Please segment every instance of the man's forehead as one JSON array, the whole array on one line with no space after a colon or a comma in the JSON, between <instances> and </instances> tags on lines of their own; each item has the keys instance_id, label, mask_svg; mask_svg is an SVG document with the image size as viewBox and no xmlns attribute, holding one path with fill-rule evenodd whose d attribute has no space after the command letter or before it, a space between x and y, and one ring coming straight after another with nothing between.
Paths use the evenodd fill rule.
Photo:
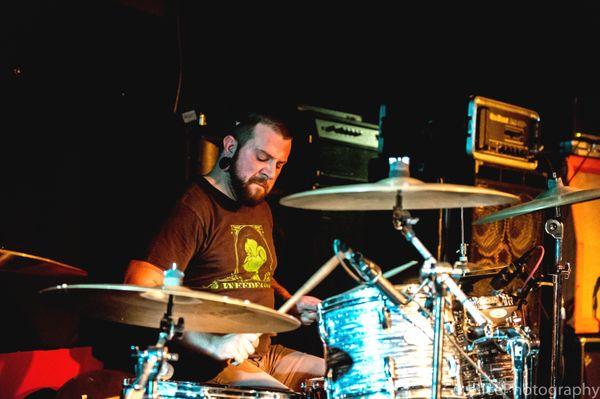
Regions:
<instances>
[{"instance_id":1,"label":"man's forehead","mask_svg":"<svg viewBox=\"0 0 600 399\"><path fill-rule=\"evenodd\" d=\"M253 147L256 149L264 151L275 157L279 156L283 156L287 157L291 148L292 139L284 137L267 125L259 124L255 127L253 138L250 141Z\"/></svg>"}]
</instances>

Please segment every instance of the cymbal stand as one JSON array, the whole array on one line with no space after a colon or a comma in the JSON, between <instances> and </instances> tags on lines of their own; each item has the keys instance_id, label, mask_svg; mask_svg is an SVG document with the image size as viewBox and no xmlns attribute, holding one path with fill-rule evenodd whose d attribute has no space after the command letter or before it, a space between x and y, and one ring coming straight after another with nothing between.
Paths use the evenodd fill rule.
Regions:
<instances>
[{"instance_id":1,"label":"cymbal stand","mask_svg":"<svg viewBox=\"0 0 600 399\"><path fill-rule=\"evenodd\" d=\"M184 329L184 322L183 318L179 318L177 323L175 324L172 318L173 300L173 295L169 295L167 305L167 309L160 322L160 330L158 339L156 345L148 347L146 350L142 351L136 346L132 346L132 357L136 358L136 378L133 384L125 390L123 397L126 399L156 399L160 398L158 391L158 381L163 374L168 370L168 361L178 361L178 354L174 353L170 353L166 344L173 339L181 339ZM165 287L181 285L182 274L174 265L172 270L165 271L164 285Z\"/></svg>"},{"instance_id":2,"label":"cymbal stand","mask_svg":"<svg viewBox=\"0 0 600 399\"><path fill-rule=\"evenodd\" d=\"M458 262L462 263L462 267L467 267L468 261L467 250L468 244L465 243L464 212L464 208L460 207L461 225L461 241L459 250L457 251L459 254L459 258Z\"/></svg>"},{"instance_id":3,"label":"cymbal stand","mask_svg":"<svg viewBox=\"0 0 600 399\"><path fill-rule=\"evenodd\" d=\"M553 290L553 308L552 331L552 345L550 385L549 391L553 399L557 398L557 387L560 381L563 328L563 280L569 278L570 270L570 263L563 263L562 256L563 239L564 235L564 225L561 214L561 210L558 205L555 209L555 218L548 219L545 223L545 230L555 241L555 269L549 274L552 278ZM548 181L549 190L563 184L559 176L553 173L553 179Z\"/></svg>"},{"instance_id":4,"label":"cymbal stand","mask_svg":"<svg viewBox=\"0 0 600 399\"><path fill-rule=\"evenodd\" d=\"M414 233L413 226L418 222L418 218L412 218L409 211L402 208L402 193L398 192L396 198L396 205L393 210L393 225L395 229L401 232L406 239L411 243L424 259L424 263L421 272L421 277L432 282L435 298L433 311L434 319L433 359L432 370L432 382L431 399L442 399L442 368L444 331L443 322L446 289L450 291L469 313L478 326L489 325L488 321L460 289L453 279L462 275L463 271L447 263L437 261Z\"/></svg>"}]
</instances>

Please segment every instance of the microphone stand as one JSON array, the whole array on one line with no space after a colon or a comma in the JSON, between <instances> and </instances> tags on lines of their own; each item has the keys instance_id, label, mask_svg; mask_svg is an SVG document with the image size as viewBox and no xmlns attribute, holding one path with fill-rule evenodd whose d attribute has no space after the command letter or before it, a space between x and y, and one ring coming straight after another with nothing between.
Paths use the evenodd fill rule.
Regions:
<instances>
[{"instance_id":1,"label":"microphone stand","mask_svg":"<svg viewBox=\"0 0 600 399\"><path fill-rule=\"evenodd\" d=\"M433 310L434 316L434 330L431 399L442 399L442 367L444 334L443 317L445 306L446 289L451 292L473 318L478 326L490 326L489 322L484 316L460 289L453 279L461 276L464 271L446 263L437 261L414 233L413 226L418 222L418 218L412 218L409 212L402 208L402 195L399 190L396 197L396 205L393 210L393 225L396 230L400 231L403 235L417 250L423 258L424 262L421 272L421 277L432 282L435 297Z\"/></svg>"}]
</instances>

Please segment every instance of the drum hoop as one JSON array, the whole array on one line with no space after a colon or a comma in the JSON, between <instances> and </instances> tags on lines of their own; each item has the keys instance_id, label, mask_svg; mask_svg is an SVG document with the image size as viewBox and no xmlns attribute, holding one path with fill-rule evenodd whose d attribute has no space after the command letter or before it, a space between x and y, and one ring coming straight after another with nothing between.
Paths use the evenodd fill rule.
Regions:
<instances>
[{"instance_id":1,"label":"drum hoop","mask_svg":"<svg viewBox=\"0 0 600 399\"><path fill-rule=\"evenodd\" d=\"M281 389L266 387L235 387L224 385L206 383L202 383L190 381L168 380L158 382L159 392L161 384L168 385L175 384L177 389L191 387L200 395L206 395L210 399L210 395L220 398L242 399L245 398L260 398L264 396L271 396L277 398L301 398L302 394L291 391L286 391ZM123 384L124 388L130 386L135 380L135 378L125 378Z\"/></svg>"}]
</instances>

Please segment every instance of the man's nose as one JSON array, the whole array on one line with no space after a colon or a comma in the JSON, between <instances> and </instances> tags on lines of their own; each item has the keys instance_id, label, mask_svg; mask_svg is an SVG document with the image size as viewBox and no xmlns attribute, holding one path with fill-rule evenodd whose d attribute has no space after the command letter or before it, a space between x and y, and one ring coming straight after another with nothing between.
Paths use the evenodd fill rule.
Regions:
<instances>
[{"instance_id":1,"label":"man's nose","mask_svg":"<svg viewBox=\"0 0 600 399\"><path fill-rule=\"evenodd\" d=\"M274 163L270 163L262 169L261 172L264 175L269 179L273 179L276 173L276 164Z\"/></svg>"}]
</instances>

